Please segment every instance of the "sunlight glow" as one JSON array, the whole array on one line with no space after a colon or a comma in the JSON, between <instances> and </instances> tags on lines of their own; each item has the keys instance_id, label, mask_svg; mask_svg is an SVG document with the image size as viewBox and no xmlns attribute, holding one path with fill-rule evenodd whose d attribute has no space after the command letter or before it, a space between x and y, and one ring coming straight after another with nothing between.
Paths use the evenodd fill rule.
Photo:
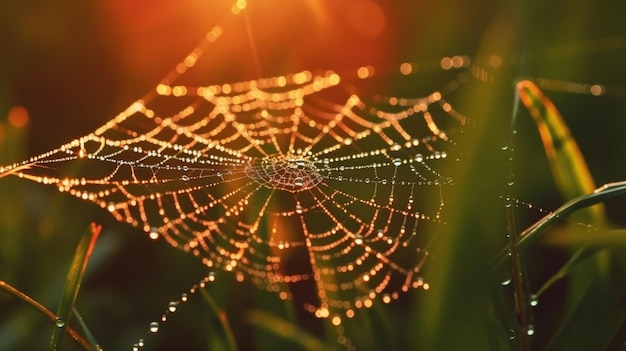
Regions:
<instances>
[{"instance_id":1,"label":"sunlight glow","mask_svg":"<svg viewBox=\"0 0 626 351\"><path fill-rule=\"evenodd\" d=\"M247 3L246 0L237 0L237 1L233 7L231 8L231 12L236 15L238 14L242 11L247 7Z\"/></svg>"}]
</instances>

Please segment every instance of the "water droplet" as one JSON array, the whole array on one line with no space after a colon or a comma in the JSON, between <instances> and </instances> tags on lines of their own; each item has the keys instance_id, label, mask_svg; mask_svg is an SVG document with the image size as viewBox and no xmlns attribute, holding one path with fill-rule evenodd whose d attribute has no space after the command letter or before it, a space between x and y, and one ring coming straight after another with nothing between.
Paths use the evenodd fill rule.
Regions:
<instances>
[{"instance_id":1,"label":"water droplet","mask_svg":"<svg viewBox=\"0 0 626 351\"><path fill-rule=\"evenodd\" d=\"M358 234L356 235L355 236L355 244L360 245L363 243L363 236L359 234Z\"/></svg>"},{"instance_id":2,"label":"water droplet","mask_svg":"<svg viewBox=\"0 0 626 351\"><path fill-rule=\"evenodd\" d=\"M183 182L187 182L189 179L190 178L186 175L182 175L181 179Z\"/></svg>"},{"instance_id":3,"label":"water droplet","mask_svg":"<svg viewBox=\"0 0 626 351\"><path fill-rule=\"evenodd\" d=\"M395 166L400 166L402 164L402 160L399 158L397 158L393 160L394 167Z\"/></svg>"},{"instance_id":4,"label":"water droplet","mask_svg":"<svg viewBox=\"0 0 626 351\"><path fill-rule=\"evenodd\" d=\"M535 307L538 305L538 296L534 294L531 294L529 298L529 302L530 306Z\"/></svg>"},{"instance_id":5,"label":"water droplet","mask_svg":"<svg viewBox=\"0 0 626 351\"><path fill-rule=\"evenodd\" d=\"M215 281L216 277L216 273L214 272L209 272L207 276L208 280L209 281L211 282Z\"/></svg>"},{"instance_id":6,"label":"water droplet","mask_svg":"<svg viewBox=\"0 0 626 351\"><path fill-rule=\"evenodd\" d=\"M154 334L158 332L159 328L159 324L156 322L151 322L149 326L149 331Z\"/></svg>"},{"instance_id":7,"label":"water droplet","mask_svg":"<svg viewBox=\"0 0 626 351\"><path fill-rule=\"evenodd\" d=\"M139 339L138 343L139 347L143 347L144 345L144 341L143 339Z\"/></svg>"},{"instance_id":8,"label":"water droplet","mask_svg":"<svg viewBox=\"0 0 626 351\"><path fill-rule=\"evenodd\" d=\"M297 203L295 208L295 212L299 214L303 213L303 209L301 205L299 204L301 203Z\"/></svg>"},{"instance_id":9,"label":"water droplet","mask_svg":"<svg viewBox=\"0 0 626 351\"><path fill-rule=\"evenodd\" d=\"M304 185L304 181L302 177L296 177L294 180L294 184L295 186L299 186L299 187Z\"/></svg>"},{"instance_id":10,"label":"water droplet","mask_svg":"<svg viewBox=\"0 0 626 351\"><path fill-rule=\"evenodd\" d=\"M378 237L381 238L384 236L384 232L383 229L378 229L377 234Z\"/></svg>"},{"instance_id":11,"label":"water droplet","mask_svg":"<svg viewBox=\"0 0 626 351\"><path fill-rule=\"evenodd\" d=\"M55 323L55 324L58 328L62 328L65 327L65 323L66 324L64 320L60 318L56 318Z\"/></svg>"},{"instance_id":12,"label":"water droplet","mask_svg":"<svg viewBox=\"0 0 626 351\"><path fill-rule=\"evenodd\" d=\"M508 336L509 340L514 340L516 337L516 333L514 329L509 329L508 332Z\"/></svg>"},{"instance_id":13,"label":"water droplet","mask_svg":"<svg viewBox=\"0 0 626 351\"><path fill-rule=\"evenodd\" d=\"M188 295L185 293L184 292L181 296L181 300L182 302L186 302L188 299Z\"/></svg>"},{"instance_id":14,"label":"water droplet","mask_svg":"<svg viewBox=\"0 0 626 351\"><path fill-rule=\"evenodd\" d=\"M365 178L365 183L370 183L370 178Z\"/></svg>"},{"instance_id":15,"label":"water droplet","mask_svg":"<svg viewBox=\"0 0 626 351\"><path fill-rule=\"evenodd\" d=\"M422 160L424 159L422 154L417 154L415 157L415 161L420 162L424 161Z\"/></svg>"},{"instance_id":16,"label":"water droplet","mask_svg":"<svg viewBox=\"0 0 626 351\"><path fill-rule=\"evenodd\" d=\"M529 324L527 328L527 335L531 336L534 335L535 332L534 327L532 324Z\"/></svg>"},{"instance_id":17,"label":"water droplet","mask_svg":"<svg viewBox=\"0 0 626 351\"><path fill-rule=\"evenodd\" d=\"M501 285L504 286L508 286L511 282L511 277L509 273L507 272L503 278L501 282Z\"/></svg>"},{"instance_id":18,"label":"water droplet","mask_svg":"<svg viewBox=\"0 0 626 351\"><path fill-rule=\"evenodd\" d=\"M150 227L149 238L153 240L154 240L158 239L160 235L157 227L152 227L151 229Z\"/></svg>"},{"instance_id":19,"label":"water droplet","mask_svg":"<svg viewBox=\"0 0 626 351\"><path fill-rule=\"evenodd\" d=\"M176 312L177 307L178 303L174 301L173 301L169 303L168 307L168 311L173 313Z\"/></svg>"},{"instance_id":20,"label":"water droplet","mask_svg":"<svg viewBox=\"0 0 626 351\"><path fill-rule=\"evenodd\" d=\"M138 344L134 344L132 348L132 351L139 351L139 347Z\"/></svg>"}]
</instances>

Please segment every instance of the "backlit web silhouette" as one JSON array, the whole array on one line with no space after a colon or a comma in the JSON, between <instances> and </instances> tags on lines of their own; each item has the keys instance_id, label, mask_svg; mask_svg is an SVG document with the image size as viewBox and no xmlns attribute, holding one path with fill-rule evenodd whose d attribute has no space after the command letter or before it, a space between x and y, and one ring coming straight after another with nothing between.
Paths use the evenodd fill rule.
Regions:
<instances>
[{"instance_id":1,"label":"backlit web silhouette","mask_svg":"<svg viewBox=\"0 0 626 351\"><path fill-rule=\"evenodd\" d=\"M249 280L287 300L291 295L289 285L312 284L316 297L305 308L319 317L331 317L335 326L354 315L356 308L370 307L376 298L388 303L410 288L429 288L422 272L433 237L443 223L444 194L453 181L444 174L442 163L451 158L454 134L469 122L450 99L462 85L481 76L469 74L470 59L464 56L446 57L428 66L407 62L387 67L358 67L344 71L304 71L262 79L206 85L210 77L190 77L206 82L194 85L176 83L198 64L222 33L222 27L214 27L205 38L155 89L92 133L26 161L0 168L0 177L9 174L57 187L60 191L97 204L119 220L143 229L153 239L165 239L170 245L198 257L208 267L232 272L238 280ZM412 88L422 71L448 72L450 79L424 93ZM399 83L388 94L376 79L393 74Z\"/></svg>"}]
</instances>

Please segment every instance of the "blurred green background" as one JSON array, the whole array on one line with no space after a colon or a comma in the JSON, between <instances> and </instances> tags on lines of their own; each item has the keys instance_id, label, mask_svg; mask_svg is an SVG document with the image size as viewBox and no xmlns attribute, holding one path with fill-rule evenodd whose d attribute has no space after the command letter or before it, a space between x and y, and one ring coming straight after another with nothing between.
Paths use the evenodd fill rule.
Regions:
<instances>
[{"instance_id":1,"label":"blurred green background","mask_svg":"<svg viewBox=\"0 0 626 351\"><path fill-rule=\"evenodd\" d=\"M626 179L626 149L623 134L626 129L626 20L626 3L619 1L365 1L324 1L250 0L246 15L253 34L252 46L242 16L229 20L231 1L163 0L159 1L3 1L0 13L0 164L9 164L49 150L94 130L149 90L217 23L225 19L240 40L223 43L206 83L216 83L316 68L336 68L431 59L460 54L472 56L496 53L503 57L502 68L492 84L463 92L466 113L477 123L458 143L464 160L449 171L457 181L456 191L446 202L448 226L440 241L439 259L433 266L433 292L412 292L396 304L379 306L348 327L361 332L353 339L361 349L520 349L517 340L508 341L509 329L516 329L510 287L494 287L488 260L506 244L506 215L501 198L507 163L499 148L509 139L508 128L513 107L514 80L524 77L541 77L566 81L603 84L612 88L601 97L546 90L565 118L581 148L597 184ZM159 242L151 242L142 232L114 221L105 211L47 187L11 177L0 178L0 277L55 311L77 240L91 221L105 227L88 268L76 306L105 350L127 349L146 333L150 321L159 319L167 306L207 273L198 261ZM252 308L285 315L271 296L234 282L230 276L220 273L208 290L221 308L225 308L241 350L297 349L296 344L250 326L245 317ZM550 211L564 202L553 182L535 125L523 110L519 117L514 164L517 198ZM146 350L208 350L214 331L207 305L197 295L172 316L159 334L146 339ZM0 350L46 350L53 325L16 299L0 292ZM536 331L531 339L532 349L543 349L564 320L564 299L571 291L566 279L548 291L533 312ZM570 255L569 249L546 242L538 243L522 254L528 291L536 291ZM625 198L606 204L611 225L626 226ZM337 348L332 331L326 334L320 321L303 321L304 328ZM8 119L10 109L23 105L30 117L24 127ZM544 214L520 208L518 228L523 229ZM612 276L608 290L624 292L623 265ZM626 296L607 309L624 316ZM607 342L617 346L625 337L623 318L620 330ZM615 252L624 254L624 246L615 244ZM384 24L377 23L379 11L384 14Z\"/></svg>"}]
</instances>

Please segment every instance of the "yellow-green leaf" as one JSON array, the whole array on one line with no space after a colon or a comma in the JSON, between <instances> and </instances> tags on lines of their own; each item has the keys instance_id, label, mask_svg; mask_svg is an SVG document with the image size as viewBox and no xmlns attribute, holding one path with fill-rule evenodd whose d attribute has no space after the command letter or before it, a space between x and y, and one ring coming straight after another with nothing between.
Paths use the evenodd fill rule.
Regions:
<instances>
[{"instance_id":1,"label":"yellow-green leaf","mask_svg":"<svg viewBox=\"0 0 626 351\"><path fill-rule=\"evenodd\" d=\"M591 193L597 188L582 153L563 118L551 100L547 98L533 82L528 80L523 80L517 83L517 91L520 99L533 118L537 126L555 182L565 200L570 200L579 196ZM605 216L603 207L599 204L588 209L581 210L578 215L581 220L588 221L598 224L604 221Z\"/></svg>"}]
</instances>

